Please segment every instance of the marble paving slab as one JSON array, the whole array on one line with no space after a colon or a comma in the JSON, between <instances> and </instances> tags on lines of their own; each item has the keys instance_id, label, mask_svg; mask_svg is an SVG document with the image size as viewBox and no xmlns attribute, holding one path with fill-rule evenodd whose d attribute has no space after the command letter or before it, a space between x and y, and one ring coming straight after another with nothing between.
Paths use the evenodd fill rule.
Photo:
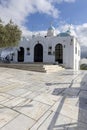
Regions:
<instances>
[{"instance_id":1,"label":"marble paving slab","mask_svg":"<svg viewBox=\"0 0 87 130\"><path fill-rule=\"evenodd\" d=\"M15 89L13 89L7 92L7 93L12 95L15 96L19 96L27 92L27 90L26 89L18 88L20 89L17 88Z\"/></svg>"},{"instance_id":2,"label":"marble paving slab","mask_svg":"<svg viewBox=\"0 0 87 130\"><path fill-rule=\"evenodd\" d=\"M51 94L45 94L47 93L43 94L42 94L38 96L35 98L33 99L35 100L49 105L52 105L60 99L60 96L56 96Z\"/></svg>"},{"instance_id":3,"label":"marble paving slab","mask_svg":"<svg viewBox=\"0 0 87 130\"><path fill-rule=\"evenodd\" d=\"M6 125L1 129L0 130L29 130L35 123L35 121L28 117L24 115L20 115L18 116L8 124Z\"/></svg>"},{"instance_id":4,"label":"marble paving slab","mask_svg":"<svg viewBox=\"0 0 87 130\"><path fill-rule=\"evenodd\" d=\"M0 130L87 130L87 91L86 93L87 87L87 73L86 71L82 71L76 72L72 70L65 70L61 72L49 73L40 73L18 70L16 70L8 68L0 68L1 75L0 78Z\"/></svg>"},{"instance_id":5,"label":"marble paving slab","mask_svg":"<svg viewBox=\"0 0 87 130\"><path fill-rule=\"evenodd\" d=\"M42 118L40 117L44 115L43 114L51 107L47 105L39 102L30 100L29 102L24 102L24 105L23 103L21 104L20 104L14 108L16 110L22 113L31 118L35 120L39 120L37 119Z\"/></svg>"},{"instance_id":6,"label":"marble paving slab","mask_svg":"<svg viewBox=\"0 0 87 130\"><path fill-rule=\"evenodd\" d=\"M67 129L69 126L71 122L71 119L58 113L54 113L54 112L45 120L47 121L44 121L42 125L37 129L40 130L66 130L64 129L68 130Z\"/></svg>"},{"instance_id":7,"label":"marble paving slab","mask_svg":"<svg viewBox=\"0 0 87 130\"><path fill-rule=\"evenodd\" d=\"M8 122L12 120L18 115L20 114L10 109L0 105L0 128L7 124Z\"/></svg>"}]
</instances>

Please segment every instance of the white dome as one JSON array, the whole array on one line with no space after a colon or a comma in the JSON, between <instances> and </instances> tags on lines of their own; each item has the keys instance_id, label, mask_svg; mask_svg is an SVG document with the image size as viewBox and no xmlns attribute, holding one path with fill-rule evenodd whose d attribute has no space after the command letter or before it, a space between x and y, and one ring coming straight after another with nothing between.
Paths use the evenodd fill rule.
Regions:
<instances>
[{"instance_id":1,"label":"white dome","mask_svg":"<svg viewBox=\"0 0 87 130\"><path fill-rule=\"evenodd\" d=\"M55 29L52 25L48 28L47 35L48 37L53 36L55 36Z\"/></svg>"},{"instance_id":2,"label":"white dome","mask_svg":"<svg viewBox=\"0 0 87 130\"><path fill-rule=\"evenodd\" d=\"M52 25L47 29L50 30L55 30L55 29Z\"/></svg>"}]
</instances>

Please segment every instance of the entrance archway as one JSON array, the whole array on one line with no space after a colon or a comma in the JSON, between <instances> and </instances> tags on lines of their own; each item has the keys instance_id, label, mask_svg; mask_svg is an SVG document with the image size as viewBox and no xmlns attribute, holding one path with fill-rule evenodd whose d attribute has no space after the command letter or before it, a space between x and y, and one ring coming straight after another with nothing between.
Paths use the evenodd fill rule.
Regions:
<instances>
[{"instance_id":1,"label":"entrance archway","mask_svg":"<svg viewBox=\"0 0 87 130\"><path fill-rule=\"evenodd\" d=\"M20 47L20 50L18 52L18 62L24 62L24 48L22 47Z\"/></svg>"},{"instance_id":2,"label":"entrance archway","mask_svg":"<svg viewBox=\"0 0 87 130\"><path fill-rule=\"evenodd\" d=\"M41 44L37 44L36 46L35 44L34 51L34 62L43 62L43 46Z\"/></svg>"},{"instance_id":3,"label":"entrance archway","mask_svg":"<svg viewBox=\"0 0 87 130\"><path fill-rule=\"evenodd\" d=\"M55 61L56 61L61 64L63 63L63 48L62 44L57 44L55 47Z\"/></svg>"}]
</instances>

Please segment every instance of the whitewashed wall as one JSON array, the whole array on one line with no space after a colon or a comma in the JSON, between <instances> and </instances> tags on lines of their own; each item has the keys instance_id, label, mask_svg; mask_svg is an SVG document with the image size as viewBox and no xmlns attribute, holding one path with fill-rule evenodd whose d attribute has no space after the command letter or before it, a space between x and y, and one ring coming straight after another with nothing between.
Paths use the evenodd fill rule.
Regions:
<instances>
[{"instance_id":1,"label":"whitewashed wall","mask_svg":"<svg viewBox=\"0 0 87 130\"><path fill-rule=\"evenodd\" d=\"M79 54L78 49L80 52L80 47L78 42L77 41L73 36L63 37L58 36L48 37L44 38L46 37L36 36L38 37L34 37L29 40L24 39L21 41L20 42L18 48L23 47L25 51L24 62L34 62L34 48L37 43L38 45L38 41L43 47L43 62L51 63L55 63L55 55L49 55L48 54L48 47L51 46L52 46L52 54L53 54L54 51L55 53L55 46L59 43L63 45L63 64L66 68L70 68L73 69L78 70L79 66L80 55L79 57L78 52ZM18 55L17 53L17 48L15 51L14 61L17 62L17 58L18 60L17 56ZM25 49L30 48L30 55L27 55L27 50ZM77 45L77 54L75 54L75 48Z\"/></svg>"}]
</instances>

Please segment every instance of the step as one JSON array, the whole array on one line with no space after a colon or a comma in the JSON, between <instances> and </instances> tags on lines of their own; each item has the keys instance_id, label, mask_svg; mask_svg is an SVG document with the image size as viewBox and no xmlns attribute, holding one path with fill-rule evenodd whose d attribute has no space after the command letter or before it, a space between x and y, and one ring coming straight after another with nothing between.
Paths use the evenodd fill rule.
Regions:
<instances>
[{"instance_id":1,"label":"step","mask_svg":"<svg viewBox=\"0 0 87 130\"><path fill-rule=\"evenodd\" d=\"M0 67L14 68L17 69L26 70L30 71L43 72L47 72L48 73L53 72L57 72L61 70L64 70L64 68L58 65L52 65L38 64L26 64L22 63L24 64L20 63L15 64L17 63L0 63Z\"/></svg>"},{"instance_id":2,"label":"step","mask_svg":"<svg viewBox=\"0 0 87 130\"><path fill-rule=\"evenodd\" d=\"M61 66L57 65L44 65L44 67L47 73L53 72L57 72L60 71L65 69Z\"/></svg>"},{"instance_id":3,"label":"step","mask_svg":"<svg viewBox=\"0 0 87 130\"><path fill-rule=\"evenodd\" d=\"M35 65L33 66L23 64L19 65L21 64L11 64L3 63L5 64L0 64L0 68L1 67L13 68L18 69L31 71L42 72L46 72L46 70L42 67L44 66L38 66L40 65L36 66Z\"/></svg>"}]
</instances>

